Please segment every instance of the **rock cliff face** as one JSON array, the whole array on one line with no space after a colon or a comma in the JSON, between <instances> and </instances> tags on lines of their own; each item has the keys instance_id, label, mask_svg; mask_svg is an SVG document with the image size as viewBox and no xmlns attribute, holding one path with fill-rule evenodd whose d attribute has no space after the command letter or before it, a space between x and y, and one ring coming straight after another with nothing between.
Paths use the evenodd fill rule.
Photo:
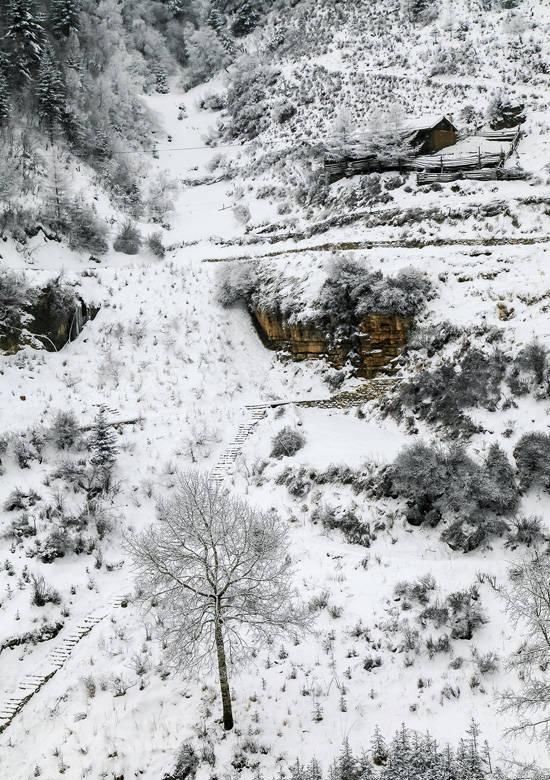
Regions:
<instances>
[{"instance_id":1,"label":"rock cliff face","mask_svg":"<svg viewBox=\"0 0 550 780\"><path fill-rule=\"evenodd\" d=\"M39 292L25 312L30 316L23 330L18 330L10 334L0 335L0 353L13 354L29 344L38 345L47 351L60 350L67 343L78 337L85 323L95 318L99 308L89 306L79 298L75 297L68 300L61 300L55 295L53 287L49 286Z\"/></svg>"},{"instance_id":2,"label":"rock cliff face","mask_svg":"<svg viewBox=\"0 0 550 780\"><path fill-rule=\"evenodd\" d=\"M316 327L308 324L290 323L271 313L258 310L251 313L264 344L271 349L288 351L297 360L325 357L337 368L342 367L350 358L356 366L358 377L371 378L380 373L390 373L392 369L392 362L401 352L406 344L412 321L395 315L377 314L367 315L360 321L353 337L333 343L329 335L324 333Z\"/></svg>"}]
</instances>

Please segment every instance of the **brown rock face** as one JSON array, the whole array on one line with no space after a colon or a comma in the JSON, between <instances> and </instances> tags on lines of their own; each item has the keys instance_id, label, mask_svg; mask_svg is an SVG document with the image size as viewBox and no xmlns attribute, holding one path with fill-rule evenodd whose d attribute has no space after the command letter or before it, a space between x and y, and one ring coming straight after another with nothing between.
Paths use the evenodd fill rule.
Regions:
<instances>
[{"instance_id":1,"label":"brown rock face","mask_svg":"<svg viewBox=\"0 0 550 780\"><path fill-rule=\"evenodd\" d=\"M310 324L289 323L273 314L255 310L252 315L263 342L268 348L287 351L297 360L325 357L337 368L342 368L352 353L358 376L370 379L380 373L388 373L392 371L392 362L405 347L412 321L395 315L373 314L365 316L359 323L354 337L333 343L328 335Z\"/></svg>"}]
</instances>

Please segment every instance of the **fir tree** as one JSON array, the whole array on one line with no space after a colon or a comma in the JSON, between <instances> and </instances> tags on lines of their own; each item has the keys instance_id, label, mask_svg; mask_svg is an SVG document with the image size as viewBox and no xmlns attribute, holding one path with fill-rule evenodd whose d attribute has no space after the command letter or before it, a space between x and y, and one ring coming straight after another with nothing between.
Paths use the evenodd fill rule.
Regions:
<instances>
[{"instance_id":1,"label":"fir tree","mask_svg":"<svg viewBox=\"0 0 550 780\"><path fill-rule=\"evenodd\" d=\"M308 765L305 772L305 776L306 780L323 780L323 776L321 768L319 763L317 759L313 758Z\"/></svg>"},{"instance_id":2,"label":"fir tree","mask_svg":"<svg viewBox=\"0 0 550 780\"><path fill-rule=\"evenodd\" d=\"M339 780L359 780L360 776L360 767L358 762L351 750L347 737L344 742L336 764Z\"/></svg>"},{"instance_id":3,"label":"fir tree","mask_svg":"<svg viewBox=\"0 0 550 780\"><path fill-rule=\"evenodd\" d=\"M69 227L70 217L70 210L69 189L66 180L62 173L59 161L54 152L49 170L47 197L46 198L46 211L45 211L49 226L58 233L66 233Z\"/></svg>"},{"instance_id":4,"label":"fir tree","mask_svg":"<svg viewBox=\"0 0 550 780\"><path fill-rule=\"evenodd\" d=\"M43 53L41 58L36 91L38 103L38 114L41 123L52 133L55 126L63 119L65 104L65 90L60 71L50 49L46 49Z\"/></svg>"},{"instance_id":5,"label":"fir tree","mask_svg":"<svg viewBox=\"0 0 550 780\"><path fill-rule=\"evenodd\" d=\"M56 38L67 38L72 31L78 31L79 27L80 7L79 0L51 0L50 5L50 15L49 19L51 31Z\"/></svg>"},{"instance_id":6,"label":"fir tree","mask_svg":"<svg viewBox=\"0 0 550 780\"><path fill-rule=\"evenodd\" d=\"M376 726L371 744L371 754L373 763L377 766L381 766L385 765L388 759L388 750L383 736L378 726Z\"/></svg>"},{"instance_id":7,"label":"fir tree","mask_svg":"<svg viewBox=\"0 0 550 780\"><path fill-rule=\"evenodd\" d=\"M118 450L116 442L116 435L112 427L107 421L107 412L105 406L101 406L95 418L92 433L89 444L89 448L92 453L91 464L97 469L100 487L104 489L108 488L113 467L116 461Z\"/></svg>"},{"instance_id":8,"label":"fir tree","mask_svg":"<svg viewBox=\"0 0 550 780\"><path fill-rule=\"evenodd\" d=\"M7 14L8 22L5 37L10 55L10 64L17 82L24 80L31 80L35 73L42 54L44 42L44 30L34 12L33 0L10 0Z\"/></svg>"},{"instance_id":9,"label":"fir tree","mask_svg":"<svg viewBox=\"0 0 550 780\"><path fill-rule=\"evenodd\" d=\"M6 125L9 119L11 107L10 106L10 99L8 82L3 72L0 69L0 128Z\"/></svg>"}]
</instances>

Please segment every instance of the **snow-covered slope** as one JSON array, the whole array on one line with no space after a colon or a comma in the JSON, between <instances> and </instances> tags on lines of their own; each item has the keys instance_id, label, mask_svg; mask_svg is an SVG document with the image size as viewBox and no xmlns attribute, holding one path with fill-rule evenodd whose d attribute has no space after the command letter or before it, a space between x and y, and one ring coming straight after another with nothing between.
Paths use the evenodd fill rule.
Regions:
<instances>
[{"instance_id":1,"label":"snow-covered slope","mask_svg":"<svg viewBox=\"0 0 550 780\"><path fill-rule=\"evenodd\" d=\"M498 694L519 680L505 665L521 638L506 616L497 588L506 584L509 565L531 553L497 538L466 554L451 550L440 538L440 528L415 527L406 522L403 502L354 489L343 468L365 477L393 461L403 448L421 439L437 443L449 433L424 421L394 420L373 401L330 410L313 404L332 395L325 380L335 372L322 362L294 363L264 348L244 308L221 308L217 297L220 269L244 253L258 260L307 302L315 296L334 257L343 255L390 275L409 265L428 273L436 292L418 322L423 333L456 332L438 351L418 345L401 369L404 378L474 344L488 352L496 342L510 361L535 337L548 346L547 213L546 75L536 63L546 56L547 8L525 1L516 12L526 24L519 40L506 10L480 12L460 3L426 26L405 25L397 7L381 12L378 4L303 1L246 41L266 57L268 40L282 40L262 66L282 70L260 107L267 120L256 142L240 146L246 134L232 131L229 114L200 108L201 99L234 84L235 74L221 74L204 87L145 98L160 124L152 170L178 181L173 212L160 229L167 252L162 260L145 249L133 257L110 250L99 261L36 235L23 249L10 240L2 244L2 263L21 272L35 285L62 272L85 300L101 307L79 338L57 353L27 350L0 359L0 434L12 435L0 478L0 643L29 633L36 638L0 650L0 718L20 679L43 668L51 651L89 614L103 619L75 645L64 666L27 702L0 735L0 776L16 780L36 776L160 778L173 768L178 747L187 739L203 757L198 778L233 777L244 752L243 777L288 775L290 764L316 756L326 770L346 738L356 751L367 748L377 724L388 738L402 723L455 746L474 717L491 746L493 762L546 760L544 744L504 736L515 717L498 713ZM154 521L156 498L171 494L176 469L213 467L248 416L247 405L273 405L251 433L228 476L227 486L260 507L276 509L288 523L298 591L315 616L313 630L296 643L264 647L231 677L237 728L226 735L219 725L217 675L188 678L169 669L162 647L162 615L143 612L131 596L135 584L123 536ZM525 103L528 116L518 162L536 175L532 181L467 183L420 192L411 178L372 193L362 178L333 185L323 204L306 194L314 158L286 155L297 139L319 140L328 132L340 108L348 108L357 123L391 99L415 114L437 109L457 114L469 103L482 112L492 91L500 86ZM29 429L50 430L56 412L72 410L83 428L90 426L101 404L118 424L116 487L93 520L83 494L67 477L67 464L88 459L86 448L61 450ZM496 441L509 456L524 433L548 431L548 399L527 394L510 403L506 393L495 407L470 412L481 429L465 443L470 455L480 461ZM454 635L439 653L427 642L452 633L453 625L426 626L420 603L403 584L423 579L429 604L446 603L448 595L474 587L482 619L470 639ZM291 458L271 458L271 441L283 425L302 431L306 445ZM353 543L329 522L331 509L349 512L369 531L369 545ZM44 549L62 515L68 537L82 539L63 556L44 562ZM536 487L521 498L521 513L540 516L548 534L548 493ZM32 576L42 577L60 596L44 606L32 604ZM223 148L207 147L204 140L221 117L226 126ZM19 466L14 444L19 433L33 454L26 469ZM294 117L280 125L271 113L286 100L296 105ZM27 495L20 510L5 508L16 487ZM246 235L238 205L250 207L252 228ZM43 627L58 626L56 637L36 639ZM330 224L329 219L352 214L362 212L347 224ZM455 71L433 72L442 57ZM271 239L254 229L273 222ZM98 209L110 214L108 201L98 194ZM14 527L26 513L27 535ZM281 161L267 159L272 149L283 150ZM360 384L348 377L344 391ZM65 463L65 478L53 475Z\"/></svg>"}]
</instances>

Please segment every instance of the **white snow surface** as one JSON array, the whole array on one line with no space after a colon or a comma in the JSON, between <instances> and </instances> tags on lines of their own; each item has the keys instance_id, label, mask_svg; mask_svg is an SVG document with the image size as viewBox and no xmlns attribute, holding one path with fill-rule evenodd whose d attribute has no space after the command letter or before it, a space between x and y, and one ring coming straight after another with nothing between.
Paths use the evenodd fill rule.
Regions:
<instances>
[{"instance_id":1,"label":"white snow surface","mask_svg":"<svg viewBox=\"0 0 550 780\"><path fill-rule=\"evenodd\" d=\"M260 757L267 777L275 776L279 765L317 755L326 768L347 737L355 749L367 744L377 723L389 737L402 721L419 731L428 728L442 742L456 743L474 716L498 758L546 759L543 747L502 736L511 719L497 714L497 694L513 682L504 663L521 638L505 617L500 599L486 582L479 586L487 622L472 641L457 640L452 651L465 659L462 669L451 669L447 654L430 659L424 650L408 665L402 652L391 652L391 636L384 628L397 608L392 591L398 582L432 573L440 596L474 584L479 572L489 572L502 584L516 555L500 544L462 556L440 542L438 530L411 529L394 508L359 499L346 487L329 485L316 496L324 504L353 507L366 522L387 521L370 550L347 543L337 531L327 531L310 521L311 500L294 499L275 479L286 463L321 470L335 464L361 469L366 463L389 463L411 437L367 404L362 411L288 407L282 415L271 411L247 442L229 486L261 507L276 507L288 521L298 589L306 602L326 589L331 606L343 608L340 618L322 610L313 631L298 644L264 648L232 677L238 730L222 739L215 674L188 679L166 669L155 614L143 615L136 602L111 614L77 645L67 663L27 704L0 737L0 777L27 780L39 767L42 777L98 778L122 776L156 780L172 768L178 747L187 738L200 742L203 729L215 746L219 777L230 777L232 755L244 735L253 734L268 751ZM39 282L62 271L86 300L102 307L80 337L57 354L27 350L0 360L0 432L12 432L50 423L56 410L72 409L84 425L91 423L99 404L107 404L112 420L136 420L120 432L119 491L108 510L112 529L101 544L104 565L97 569L95 555L68 556L46 565L28 554L33 540L16 547L7 530L12 515L0 512L0 557L15 568L0 570L0 640L37 628L45 619L65 621L59 638L35 645L28 644L0 652L0 701L12 693L23 675L34 672L53 647L80 619L133 589L131 565L122 542L123 533L155 521L155 498L170 492L175 468L212 466L244 416L245 404L327 398L323 363L288 363L263 347L244 309L223 310L216 302L217 266L202 260L301 247L305 255L284 254L267 260L311 298L334 252L310 248L324 242L316 238L270 246L219 246L216 238L242 239L244 230L234 217L232 184L223 182L181 188L165 241L173 247L162 261L143 252L134 258L112 252L97 262L36 238L23 253L9 241L2 249L2 261ZM425 325L446 320L460 326L492 325L504 329L504 348L512 354L535 335L544 342L550 338L547 246L488 247L482 254L473 247L387 248L349 253L390 274L410 264L427 271L438 291L423 317ZM174 93L146 98L166 133L155 165L179 179L205 174L216 149L197 149L215 116L196 107L201 88L184 95ZM479 415L488 432L473 439L471 452L480 455L511 421L514 433L505 446L510 451L523 431L548 429L548 405L531 399L513 409ZM33 489L53 500L56 488L47 477L62 456L47 445L43 460L22 471L10 460L0 481L0 507L14 488ZM294 458L268 464L261 480L251 477L257 464L268 459L273 435L287 423L302 429L307 443ZM25 566L60 591L62 605L30 606L29 586L19 579ZM392 228L365 229L358 223L323 235L329 242L394 238L405 233ZM383 665L370 672L362 668L369 647L351 631L360 622L383 644ZM499 670L483 678L481 687L470 687L474 649L499 654ZM472 199L515 198L530 192L528 184L506 183L495 193L484 185L471 185ZM428 227L428 235L461 238L480 227L472 223ZM538 494L527 497L525 510L548 517L548 498ZM250 203L256 222L276 216L263 201ZM511 319L503 323L498 317L497 302L515 310ZM529 212L534 232L543 233L548 221ZM502 217L491 235L506 235L514 228ZM348 711L339 710L340 685L346 681ZM318 724L311 719L314 700L322 705L324 717ZM124 696L113 695L116 677L129 684ZM446 698L443 689L460 688L460 698ZM147 659L141 685L137 656ZM87 693L86 677L95 680L95 696ZM177 120L180 103L187 106L187 117ZM238 157L238 147L223 152ZM203 766L198 780L210 776Z\"/></svg>"}]
</instances>

